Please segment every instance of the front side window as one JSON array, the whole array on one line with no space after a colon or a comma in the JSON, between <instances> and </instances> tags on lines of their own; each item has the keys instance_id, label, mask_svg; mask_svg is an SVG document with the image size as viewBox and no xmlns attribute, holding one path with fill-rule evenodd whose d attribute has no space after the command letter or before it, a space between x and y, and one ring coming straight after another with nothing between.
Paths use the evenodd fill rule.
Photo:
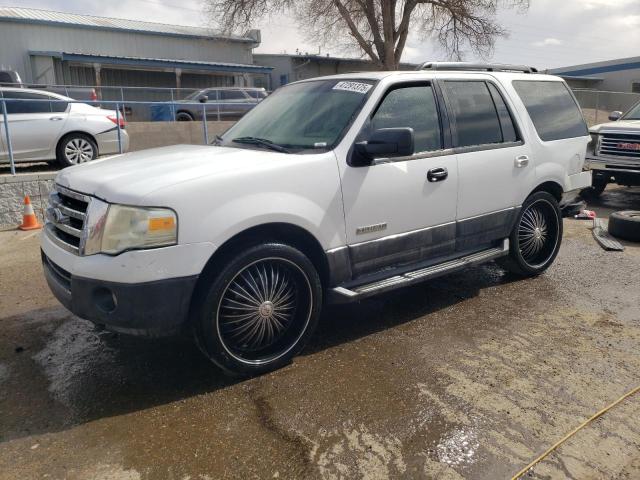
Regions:
<instances>
[{"instance_id":1,"label":"front side window","mask_svg":"<svg viewBox=\"0 0 640 480\"><path fill-rule=\"evenodd\" d=\"M454 146L459 147L469 147L500 143L504 141L500 119L490 91L485 81L446 81L443 86L447 96L451 119L454 126Z\"/></svg>"},{"instance_id":2,"label":"front side window","mask_svg":"<svg viewBox=\"0 0 640 480\"><path fill-rule=\"evenodd\" d=\"M50 100L49 96L27 92L6 91L2 93L6 101L7 114L20 114L43 113L51 113L51 104L47 101L42 100ZM11 101L11 99L15 99L20 101Z\"/></svg>"},{"instance_id":3,"label":"front side window","mask_svg":"<svg viewBox=\"0 0 640 480\"><path fill-rule=\"evenodd\" d=\"M564 82L554 81L518 81L513 82L514 87L524 104L539 136L544 141L549 141L584 136L588 135L588 129L578 105Z\"/></svg>"},{"instance_id":4,"label":"front side window","mask_svg":"<svg viewBox=\"0 0 640 480\"><path fill-rule=\"evenodd\" d=\"M434 94L431 85L411 85L392 89L386 95L371 120L371 130L386 128L412 128L414 132L415 152L417 153L438 150L442 148L440 123Z\"/></svg>"},{"instance_id":5,"label":"front side window","mask_svg":"<svg viewBox=\"0 0 640 480\"><path fill-rule=\"evenodd\" d=\"M640 120L640 103L638 103L627 112L623 117L623 119L628 120Z\"/></svg>"},{"instance_id":6,"label":"front side window","mask_svg":"<svg viewBox=\"0 0 640 480\"><path fill-rule=\"evenodd\" d=\"M279 89L260 102L223 135L222 145L241 146L234 139L250 137L263 140L292 149L324 149L333 147L359 111L373 89L374 81L356 80L343 81L335 80L316 80L287 85Z\"/></svg>"}]
</instances>

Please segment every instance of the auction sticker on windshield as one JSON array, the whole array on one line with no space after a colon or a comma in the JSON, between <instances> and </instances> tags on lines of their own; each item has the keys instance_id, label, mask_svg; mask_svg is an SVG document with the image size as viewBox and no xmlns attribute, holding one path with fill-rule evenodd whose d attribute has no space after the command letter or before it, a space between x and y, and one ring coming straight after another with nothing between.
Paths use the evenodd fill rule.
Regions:
<instances>
[{"instance_id":1,"label":"auction sticker on windshield","mask_svg":"<svg viewBox=\"0 0 640 480\"><path fill-rule=\"evenodd\" d=\"M340 90L353 92L357 93L366 94L371 88L373 85L359 82L347 81L342 81L333 86L333 90Z\"/></svg>"}]
</instances>

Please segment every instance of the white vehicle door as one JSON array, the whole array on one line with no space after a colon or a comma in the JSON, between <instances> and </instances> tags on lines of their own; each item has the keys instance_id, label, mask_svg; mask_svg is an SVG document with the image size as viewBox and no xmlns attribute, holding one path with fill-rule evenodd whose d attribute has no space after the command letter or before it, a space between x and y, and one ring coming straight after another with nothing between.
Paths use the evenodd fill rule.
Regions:
<instances>
[{"instance_id":1,"label":"white vehicle door","mask_svg":"<svg viewBox=\"0 0 640 480\"><path fill-rule=\"evenodd\" d=\"M68 117L68 104L48 95L26 91L24 92L11 90L3 92L7 107L12 149L16 160L41 159L55 158L56 143Z\"/></svg>"},{"instance_id":2,"label":"white vehicle door","mask_svg":"<svg viewBox=\"0 0 640 480\"><path fill-rule=\"evenodd\" d=\"M412 128L415 136L415 154L408 157L377 159L367 166L350 166L348 158L341 174L346 226L346 235L354 277L389 267L444 257L455 250L455 221L457 197L458 170L455 156L450 149L445 149L445 137L440 116L436 88L428 81L413 81L390 85L356 138L356 142L364 140L375 130L383 128Z\"/></svg>"},{"instance_id":3,"label":"white vehicle door","mask_svg":"<svg viewBox=\"0 0 640 480\"><path fill-rule=\"evenodd\" d=\"M524 140L513 113L498 85L492 81L481 79L450 79L441 82L451 128L453 145L458 159L459 184L457 204L457 216L458 228L456 250L461 251L486 246L509 235L522 201L534 187L536 174L530 146Z\"/></svg>"}]
</instances>

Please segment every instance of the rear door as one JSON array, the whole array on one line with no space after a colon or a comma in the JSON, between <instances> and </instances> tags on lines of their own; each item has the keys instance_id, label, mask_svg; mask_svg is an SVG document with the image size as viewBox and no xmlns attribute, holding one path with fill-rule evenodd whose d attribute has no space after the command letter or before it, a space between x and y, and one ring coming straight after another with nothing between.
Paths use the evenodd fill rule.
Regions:
<instances>
[{"instance_id":1,"label":"rear door","mask_svg":"<svg viewBox=\"0 0 640 480\"><path fill-rule=\"evenodd\" d=\"M531 157L530 147L524 140L513 111L505 100L505 94L499 85L490 79L448 79L441 82L451 125L454 150L457 154L459 177L458 185L456 249L462 251L486 246L509 235L523 197L534 188L535 170Z\"/></svg>"},{"instance_id":2,"label":"rear door","mask_svg":"<svg viewBox=\"0 0 640 480\"><path fill-rule=\"evenodd\" d=\"M15 91L3 91L7 107L9 127L13 152L16 159L20 160L53 158L55 154L55 146L68 117L68 103L41 93Z\"/></svg>"}]
</instances>

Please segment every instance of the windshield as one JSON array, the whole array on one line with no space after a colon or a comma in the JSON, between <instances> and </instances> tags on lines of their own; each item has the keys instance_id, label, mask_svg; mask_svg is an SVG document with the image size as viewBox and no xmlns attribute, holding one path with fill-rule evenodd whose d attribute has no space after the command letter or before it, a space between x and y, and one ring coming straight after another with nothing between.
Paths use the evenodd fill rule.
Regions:
<instances>
[{"instance_id":1,"label":"windshield","mask_svg":"<svg viewBox=\"0 0 640 480\"><path fill-rule=\"evenodd\" d=\"M628 120L640 120L640 102L633 107L631 109L626 115L624 115L623 119Z\"/></svg>"},{"instance_id":2,"label":"windshield","mask_svg":"<svg viewBox=\"0 0 640 480\"><path fill-rule=\"evenodd\" d=\"M291 149L303 149L332 148L339 140L344 131L361 108L373 87L374 82L361 80L343 81L335 80L317 80L288 85L279 89L264 99L223 135L221 144L226 145L237 145L232 140L251 138L269 142L273 144Z\"/></svg>"}]
</instances>

